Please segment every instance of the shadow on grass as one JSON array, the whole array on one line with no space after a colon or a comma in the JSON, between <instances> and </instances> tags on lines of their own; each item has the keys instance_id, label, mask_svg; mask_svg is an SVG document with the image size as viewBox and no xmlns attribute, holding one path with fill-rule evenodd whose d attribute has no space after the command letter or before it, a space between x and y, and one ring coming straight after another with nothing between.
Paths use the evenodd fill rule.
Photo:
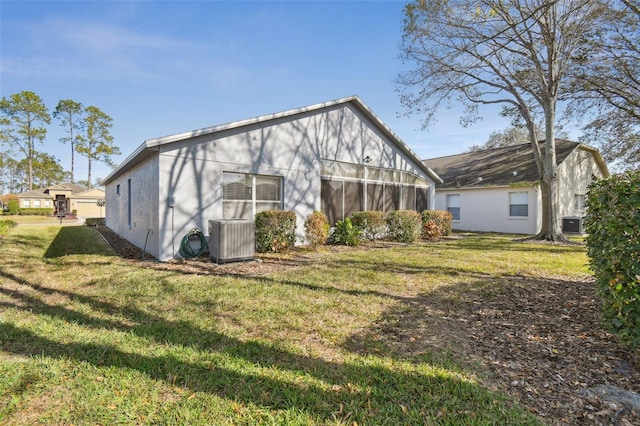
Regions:
<instances>
[{"instance_id":1,"label":"shadow on grass","mask_svg":"<svg viewBox=\"0 0 640 426\"><path fill-rule=\"evenodd\" d=\"M473 369L475 365L491 372L491 380L529 406L539 415L553 423L582 424L585 418L572 410L582 389L601 383L617 383L632 390L640 380L640 370L628 366L638 365L639 358L623 348L602 326L596 288L591 280L575 281L560 279L519 278L510 276L475 278L465 276L460 283L439 287L391 308L369 328L351 336L344 343L345 349L365 356L384 353L402 360L436 363L446 366L452 363ZM612 424L616 423L614 413L610 411Z\"/></svg>"},{"instance_id":2,"label":"shadow on grass","mask_svg":"<svg viewBox=\"0 0 640 426\"><path fill-rule=\"evenodd\" d=\"M94 254L112 256L116 255L106 243L102 240L98 231L91 227L79 226L68 226L66 227L61 227L53 240L48 246L44 254L45 259L62 257L68 255L89 255Z\"/></svg>"},{"instance_id":3,"label":"shadow on grass","mask_svg":"<svg viewBox=\"0 0 640 426\"><path fill-rule=\"evenodd\" d=\"M114 345L76 342L62 342L7 322L0 323L0 339L3 351L22 356L42 356L86 362L94 365L136 370L153 380L164 381L193 391L209 393L244 404L254 404L272 410L298 410L305 413L311 421L324 424L347 419L361 424L374 423L403 424L424 423L427 417L435 418L442 405L450 407L446 415L437 421L463 423L489 421L503 423L531 421L516 410L492 403L496 397L477 384L438 369L422 372L406 371L366 357L356 363L331 362L320 358L296 354L262 342L240 340L181 321L174 321L137 309L118 305L84 295L52 289L31 283L26 279L2 271L0 292L4 297L3 308L21 309L34 315L44 315L99 331L113 329L161 342L170 350L173 345L190 347L200 351L199 362L170 355L157 356L123 351ZM273 372L273 368L283 372L292 372L299 378L312 378L318 381L280 379ZM54 295L64 296L75 303L64 303L64 306L46 303L45 297ZM238 360L244 361L252 367L244 370L237 365ZM84 308L69 308L78 303L91 307L91 314ZM105 314L113 315L114 319L104 319Z\"/></svg>"}]
</instances>

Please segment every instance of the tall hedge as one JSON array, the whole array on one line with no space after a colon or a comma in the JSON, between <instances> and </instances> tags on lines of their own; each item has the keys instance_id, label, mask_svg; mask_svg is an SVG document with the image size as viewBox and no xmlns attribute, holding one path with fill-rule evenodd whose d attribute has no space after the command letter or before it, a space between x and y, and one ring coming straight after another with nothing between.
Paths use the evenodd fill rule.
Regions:
<instances>
[{"instance_id":1,"label":"tall hedge","mask_svg":"<svg viewBox=\"0 0 640 426\"><path fill-rule=\"evenodd\" d=\"M587 213L584 225L588 235L586 239L591 268L595 275L599 293L602 299L605 318L611 328L625 342L636 348L640 347L640 170L592 182L587 195Z\"/></svg>"},{"instance_id":2,"label":"tall hedge","mask_svg":"<svg viewBox=\"0 0 640 426\"><path fill-rule=\"evenodd\" d=\"M296 232L296 217L294 211L274 210L258 212L255 216L256 250L260 252L265 252L270 251L277 252L285 250L291 247L295 244Z\"/></svg>"}]
</instances>

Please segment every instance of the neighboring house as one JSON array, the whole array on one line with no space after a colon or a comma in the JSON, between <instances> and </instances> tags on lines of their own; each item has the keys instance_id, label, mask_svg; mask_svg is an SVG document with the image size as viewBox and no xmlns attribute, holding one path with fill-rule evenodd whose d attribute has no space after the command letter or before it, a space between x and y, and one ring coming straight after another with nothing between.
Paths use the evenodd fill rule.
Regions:
<instances>
[{"instance_id":1,"label":"neighboring house","mask_svg":"<svg viewBox=\"0 0 640 426\"><path fill-rule=\"evenodd\" d=\"M454 218L453 229L471 231L491 231L509 233L536 234L541 230L542 207L538 172L530 143L424 160L423 161L445 181L436 185L436 209L450 211ZM582 216L585 212L585 194L592 179L610 176L607 167L598 151L580 143L556 139L556 150L558 169L558 187L559 219L565 232L579 231Z\"/></svg>"},{"instance_id":2,"label":"neighboring house","mask_svg":"<svg viewBox=\"0 0 640 426\"><path fill-rule=\"evenodd\" d=\"M435 181L441 181L358 97L354 96L325 103L150 140L143 143L115 170L103 181L106 186L106 224L118 234L162 261L172 259L177 255L181 239L195 227L208 234L209 220L253 218L256 212L271 209L294 210L297 218L297 239L304 240L304 220L313 211L322 210L333 224L355 211L410 209L419 211L434 207Z\"/></svg>"},{"instance_id":3,"label":"neighboring house","mask_svg":"<svg viewBox=\"0 0 640 426\"><path fill-rule=\"evenodd\" d=\"M65 215L71 214L75 211L77 216L82 217L104 217L104 207L99 205L98 200L105 200L105 191L98 189L90 189L71 183L64 183L45 188L33 190L18 194L20 208L52 208L55 216L61 213Z\"/></svg>"}]
</instances>

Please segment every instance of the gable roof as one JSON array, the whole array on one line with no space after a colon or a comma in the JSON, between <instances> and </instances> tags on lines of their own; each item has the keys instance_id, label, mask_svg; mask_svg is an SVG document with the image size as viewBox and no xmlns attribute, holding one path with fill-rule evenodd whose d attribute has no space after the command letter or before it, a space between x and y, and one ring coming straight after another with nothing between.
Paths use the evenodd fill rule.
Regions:
<instances>
[{"instance_id":1,"label":"gable roof","mask_svg":"<svg viewBox=\"0 0 640 426\"><path fill-rule=\"evenodd\" d=\"M21 193L17 194L19 198L42 198L46 195L48 196L44 188L38 188L40 189L35 189L31 190Z\"/></svg>"},{"instance_id":2,"label":"gable roof","mask_svg":"<svg viewBox=\"0 0 640 426\"><path fill-rule=\"evenodd\" d=\"M515 184L540 182L540 179L530 143L510 146L423 160L424 162L442 178L443 182L437 188L468 188L492 186L507 186ZM597 150L582 144L562 139L556 139L556 161L559 166L575 149L583 149L592 153L602 170L607 171L606 165ZM540 142L542 152L544 152L544 142Z\"/></svg>"},{"instance_id":3,"label":"gable roof","mask_svg":"<svg viewBox=\"0 0 640 426\"><path fill-rule=\"evenodd\" d=\"M48 198L53 197L49 195L51 191L69 191L73 194L84 192L88 190L87 188L73 183L62 183L43 188L39 188L27 191L17 194L19 198Z\"/></svg>"},{"instance_id":4,"label":"gable roof","mask_svg":"<svg viewBox=\"0 0 640 426\"><path fill-rule=\"evenodd\" d=\"M87 188L76 184L67 182L68 183L63 183L51 186L46 188L47 191L56 190L65 190L73 192L73 193L86 191L88 189Z\"/></svg>"},{"instance_id":5,"label":"gable roof","mask_svg":"<svg viewBox=\"0 0 640 426\"><path fill-rule=\"evenodd\" d=\"M355 95L348 97L313 105L228 123L148 140L144 142L112 172L101 182L104 186L110 181L142 161L154 152L161 146L199 136L209 135L224 131L261 124L267 124L268 122L284 118L291 118L303 114L333 107L342 104L351 104L366 116L380 132L388 138L405 154L415 162L416 166L421 168L424 173L438 183L442 181L438 175L432 170L379 118L375 114L359 97Z\"/></svg>"}]
</instances>

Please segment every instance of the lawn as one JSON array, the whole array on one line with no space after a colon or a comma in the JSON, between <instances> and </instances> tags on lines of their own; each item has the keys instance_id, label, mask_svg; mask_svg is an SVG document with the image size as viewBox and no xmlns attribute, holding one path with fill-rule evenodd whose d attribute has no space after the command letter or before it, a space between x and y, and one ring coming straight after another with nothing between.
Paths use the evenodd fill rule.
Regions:
<instances>
[{"instance_id":1,"label":"lawn","mask_svg":"<svg viewBox=\"0 0 640 426\"><path fill-rule=\"evenodd\" d=\"M263 275L189 273L158 267L157 263L126 260L116 256L94 228L78 226L17 226L0 239L0 424L6 424L407 424L539 424L531 409L498 385L487 360L460 357L454 344L459 336L441 335L448 329L442 318L456 319L455 309L468 305L470 297L493 297L523 286L522 281L565 283L590 281L584 247L516 243L510 236L466 235L440 242L309 254L310 261ZM446 312L432 312L447 306Z\"/></svg>"}]
</instances>

